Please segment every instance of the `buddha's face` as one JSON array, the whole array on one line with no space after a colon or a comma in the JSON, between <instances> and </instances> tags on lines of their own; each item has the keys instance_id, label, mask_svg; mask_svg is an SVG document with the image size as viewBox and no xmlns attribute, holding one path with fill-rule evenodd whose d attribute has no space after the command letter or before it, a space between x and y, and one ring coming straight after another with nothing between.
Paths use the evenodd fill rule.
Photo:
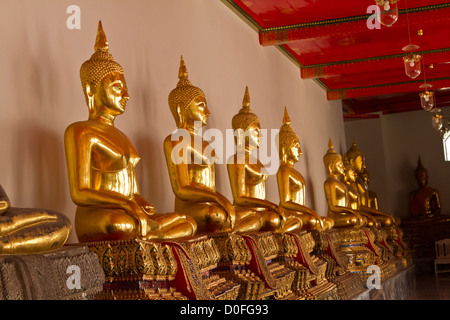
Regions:
<instances>
[{"instance_id":1,"label":"buddha's face","mask_svg":"<svg viewBox=\"0 0 450 320\"><path fill-rule=\"evenodd\" d=\"M197 97L193 99L190 103L184 110L184 118L189 119L194 122L199 122L203 125L206 125L208 117L209 117L210 113L207 107L207 105L205 97L201 96L197 96Z\"/></svg>"},{"instance_id":2,"label":"buddha's face","mask_svg":"<svg viewBox=\"0 0 450 320\"><path fill-rule=\"evenodd\" d=\"M363 180L366 185L369 185L370 181L369 175L367 173L363 173L361 177L362 177Z\"/></svg>"},{"instance_id":3,"label":"buddha's face","mask_svg":"<svg viewBox=\"0 0 450 320\"><path fill-rule=\"evenodd\" d=\"M428 177L427 172L423 171L420 171L416 173L416 177L418 184L418 185L422 187L427 185L428 183Z\"/></svg>"},{"instance_id":4,"label":"buddha's face","mask_svg":"<svg viewBox=\"0 0 450 320\"><path fill-rule=\"evenodd\" d=\"M287 156L288 160L290 160L294 162L298 162L302 153L299 141L298 142L297 140L292 143L290 148L287 151Z\"/></svg>"},{"instance_id":5,"label":"buddha's face","mask_svg":"<svg viewBox=\"0 0 450 320\"><path fill-rule=\"evenodd\" d=\"M93 95L95 105L97 109L97 112L102 112L110 114L115 116L121 114L125 111L126 104L129 98L127 85L123 74L114 72L105 77L97 86Z\"/></svg>"},{"instance_id":6,"label":"buddha's face","mask_svg":"<svg viewBox=\"0 0 450 320\"><path fill-rule=\"evenodd\" d=\"M352 183L356 181L356 174L353 168L351 167L347 167L345 170L345 176L346 180L350 183Z\"/></svg>"},{"instance_id":7,"label":"buddha's face","mask_svg":"<svg viewBox=\"0 0 450 320\"><path fill-rule=\"evenodd\" d=\"M248 148L251 150L258 148L259 148L260 144L260 126L259 122L254 122L247 128L246 133L248 137Z\"/></svg>"},{"instance_id":8,"label":"buddha's face","mask_svg":"<svg viewBox=\"0 0 450 320\"><path fill-rule=\"evenodd\" d=\"M344 173L344 166L343 162L341 158L337 159L332 166L333 170L331 171L335 174L343 175Z\"/></svg>"},{"instance_id":9,"label":"buddha's face","mask_svg":"<svg viewBox=\"0 0 450 320\"><path fill-rule=\"evenodd\" d=\"M358 156L356 159L352 160L352 165L357 173L362 173L365 168L366 168L365 164L365 160L363 156Z\"/></svg>"}]
</instances>

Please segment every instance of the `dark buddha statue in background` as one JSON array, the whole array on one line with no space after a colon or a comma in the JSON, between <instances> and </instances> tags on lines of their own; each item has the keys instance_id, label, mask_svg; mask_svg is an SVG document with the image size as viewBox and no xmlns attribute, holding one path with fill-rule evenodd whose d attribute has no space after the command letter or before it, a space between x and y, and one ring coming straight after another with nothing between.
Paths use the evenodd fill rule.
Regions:
<instances>
[{"instance_id":1,"label":"dark buddha statue in background","mask_svg":"<svg viewBox=\"0 0 450 320\"><path fill-rule=\"evenodd\" d=\"M415 171L415 175L419 188L415 190L410 193L409 202L409 212L412 217L425 218L430 218L440 214L441 208L439 194L438 190L433 188L428 185L428 174L427 170L423 165L419 155L418 163L417 167Z\"/></svg>"}]
</instances>

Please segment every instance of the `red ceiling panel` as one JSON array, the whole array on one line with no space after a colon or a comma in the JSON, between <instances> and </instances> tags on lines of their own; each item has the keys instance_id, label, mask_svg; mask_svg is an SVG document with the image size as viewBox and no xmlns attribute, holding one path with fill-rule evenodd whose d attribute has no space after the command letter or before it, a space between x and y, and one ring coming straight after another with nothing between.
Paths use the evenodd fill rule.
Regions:
<instances>
[{"instance_id":1,"label":"red ceiling panel","mask_svg":"<svg viewBox=\"0 0 450 320\"><path fill-rule=\"evenodd\" d=\"M392 27L382 27L378 29L368 29L367 20L371 15L367 13L368 7L375 4L374 0L348 0L344 2L333 0L222 0L258 28L260 44L264 46L279 46L300 68L302 78L314 78L327 92L327 99L345 99L345 110L354 113L376 112L376 107L366 108L370 101L382 107L383 101L395 99L402 100L408 95L413 99L417 99L418 86L423 82L423 73L414 80L405 75L402 58L406 53L401 49L409 43L409 34L413 44L417 44L421 47L417 52L425 57L427 81L433 85L438 97L443 88L450 87L450 3L442 0L399 0L399 19ZM389 102L389 112L394 112L392 108L398 107L402 112L408 109L400 104ZM444 97L440 103L446 106L449 99L447 94L440 95ZM423 36L416 34L419 29L423 30ZM432 64L434 69L427 68Z\"/></svg>"}]
</instances>

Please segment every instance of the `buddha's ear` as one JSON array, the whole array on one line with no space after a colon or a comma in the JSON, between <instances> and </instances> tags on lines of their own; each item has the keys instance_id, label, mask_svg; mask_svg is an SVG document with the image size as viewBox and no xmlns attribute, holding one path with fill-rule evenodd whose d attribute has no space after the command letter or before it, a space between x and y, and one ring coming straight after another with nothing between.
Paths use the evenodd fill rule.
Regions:
<instances>
[{"instance_id":1,"label":"buddha's ear","mask_svg":"<svg viewBox=\"0 0 450 320\"><path fill-rule=\"evenodd\" d=\"M184 122L184 117L182 113L182 111L183 107L181 103L178 103L176 109L176 110L178 117L178 122L177 124L180 128L180 124L183 124Z\"/></svg>"},{"instance_id":2,"label":"buddha's ear","mask_svg":"<svg viewBox=\"0 0 450 320\"><path fill-rule=\"evenodd\" d=\"M286 149L283 145L281 148L280 146L280 151L282 156L281 161L283 162L287 162L287 153L288 149L287 151Z\"/></svg>"},{"instance_id":3,"label":"buddha's ear","mask_svg":"<svg viewBox=\"0 0 450 320\"><path fill-rule=\"evenodd\" d=\"M93 85L89 83L87 83L85 87L85 89L87 100L89 111L91 114L94 110L94 99L95 91Z\"/></svg>"}]
</instances>

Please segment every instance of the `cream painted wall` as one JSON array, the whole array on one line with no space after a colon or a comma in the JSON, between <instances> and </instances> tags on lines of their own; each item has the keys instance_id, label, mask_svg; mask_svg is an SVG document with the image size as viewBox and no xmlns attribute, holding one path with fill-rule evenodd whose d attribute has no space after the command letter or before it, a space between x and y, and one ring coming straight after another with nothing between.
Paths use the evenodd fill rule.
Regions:
<instances>
[{"instance_id":1,"label":"cream painted wall","mask_svg":"<svg viewBox=\"0 0 450 320\"><path fill-rule=\"evenodd\" d=\"M450 210L450 189L447 184L450 179L450 162L445 162L444 157L442 141L439 134L431 128L431 114L422 110L411 112L387 115L380 115L379 119L351 121L345 123L346 138L348 149L354 138L365 155L367 167L372 176L371 187L379 196L381 209L400 217L408 217L408 197L410 192L418 187L413 173L416 168L419 154L423 164L428 169L429 185L439 190L441 199L442 213L449 214Z\"/></svg>"},{"instance_id":2,"label":"cream painted wall","mask_svg":"<svg viewBox=\"0 0 450 320\"><path fill-rule=\"evenodd\" d=\"M110 46L110 52L124 69L131 97L125 113L116 120L116 126L128 135L142 157L138 170L141 193L162 212L173 210L173 198L162 149L162 141L176 127L167 104L168 93L176 86L180 55L184 56L192 83L202 88L206 95L211 115L207 128L217 128L223 131L231 126L231 118L240 109L245 86L249 86L252 109L259 116L264 129L280 129L284 106L288 107L294 128L300 137L303 155L296 168L306 177L308 185L308 205L325 217L326 211L323 184L326 176L322 158L327 149L328 139L332 138L337 151L341 152L346 143L340 101L328 102L324 90L311 80L302 80L298 68L274 47L259 46L257 33L219 0L120 1L116 0L80 1L52 0L3 0L0 15L0 68L2 75L0 79L0 144L2 152L0 159L0 181L15 207L39 207L61 211L74 220L75 205L71 201L68 187L63 138L64 130L70 123L87 119L88 114L79 79L79 67L93 52L98 20L102 21ZM81 30L69 30L66 26L67 6L77 4L81 10ZM217 165L217 190L232 198L225 165ZM278 203L276 179L273 175L268 182L268 199ZM77 242L75 231L69 242Z\"/></svg>"}]
</instances>

